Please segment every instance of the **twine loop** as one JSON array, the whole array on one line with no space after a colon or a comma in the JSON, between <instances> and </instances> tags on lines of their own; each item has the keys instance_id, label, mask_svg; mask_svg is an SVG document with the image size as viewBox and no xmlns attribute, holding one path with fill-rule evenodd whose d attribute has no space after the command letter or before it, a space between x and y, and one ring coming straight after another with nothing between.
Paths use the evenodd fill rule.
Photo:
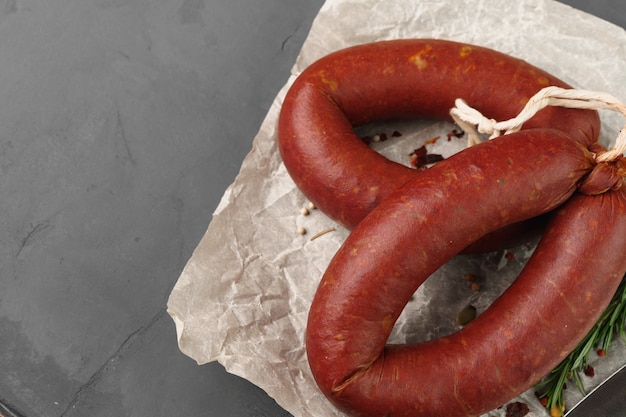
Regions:
<instances>
[{"instance_id":1,"label":"twine loop","mask_svg":"<svg viewBox=\"0 0 626 417\"><path fill-rule=\"evenodd\" d=\"M541 90L531 97L525 106L516 117L505 121L498 121L487 118L460 98L455 101L455 107L451 109L450 113L453 119L468 135L468 145L471 146L482 142L480 134L489 135L489 139L519 131L524 123L534 116L540 110L548 106L557 106L569 108L597 110L610 110L618 112L626 117L626 105L613 96L607 93L575 89L568 89L552 86ZM614 148L596 155L596 162L606 162L615 160L623 156L626 151L626 124L620 132L615 142Z\"/></svg>"}]
</instances>

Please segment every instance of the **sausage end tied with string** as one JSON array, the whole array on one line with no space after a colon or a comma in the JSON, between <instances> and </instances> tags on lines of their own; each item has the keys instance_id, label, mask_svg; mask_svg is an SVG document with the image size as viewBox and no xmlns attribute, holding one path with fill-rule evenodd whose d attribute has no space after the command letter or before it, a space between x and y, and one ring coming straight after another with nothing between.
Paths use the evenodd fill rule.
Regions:
<instances>
[{"instance_id":1,"label":"sausage end tied with string","mask_svg":"<svg viewBox=\"0 0 626 417\"><path fill-rule=\"evenodd\" d=\"M463 129L468 135L468 147L482 142L480 134L489 135L489 139L519 131L524 123L530 119L539 111L548 106L556 106L579 109L596 110L610 110L618 112L626 117L626 105L613 96L607 93L575 89L567 89L554 86L550 86L541 90L531 97L525 106L516 117L503 121L498 121L486 117L477 110L468 105L462 98L455 99L455 107L451 109L450 114L457 125ZM607 162L615 160L623 156L626 151L626 125L620 132L613 147L609 150L596 155L596 162Z\"/></svg>"}]
</instances>

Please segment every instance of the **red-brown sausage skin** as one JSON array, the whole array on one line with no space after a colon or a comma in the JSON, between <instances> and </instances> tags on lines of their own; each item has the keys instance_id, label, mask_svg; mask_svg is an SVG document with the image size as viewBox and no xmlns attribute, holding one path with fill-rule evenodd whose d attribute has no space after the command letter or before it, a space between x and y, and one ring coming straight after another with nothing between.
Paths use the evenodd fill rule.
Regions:
<instances>
[{"instance_id":1,"label":"red-brown sausage skin","mask_svg":"<svg viewBox=\"0 0 626 417\"><path fill-rule=\"evenodd\" d=\"M593 325L612 296L626 268L626 187L595 196L573 194L580 178L590 171L589 154L568 138L554 131L539 130L541 137L524 132L494 140L463 151L427 171L392 194L355 228L332 260L318 288L311 307L306 335L307 351L311 370L321 390L339 409L353 415L379 417L476 416L494 409L528 389L564 358ZM411 345L386 346L387 339L400 313L416 289L444 262L491 228L553 209L565 202L552 218L538 247L520 276L494 304L460 332L437 340Z\"/></svg>"},{"instance_id":2,"label":"red-brown sausage skin","mask_svg":"<svg viewBox=\"0 0 626 417\"><path fill-rule=\"evenodd\" d=\"M327 215L350 230L390 193L420 172L386 159L366 146L354 133L353 126L391 119L449 119L449 112L457 98L462 98L484 114L497 120L505 120L516 116L530 97L544 87L552 85L568 88L567 84L551 75L523 61L486 48L443 40L423 39L405 39L364 44L338 51L315 62L297 78L284 99L278 123L279 148L286 167L299 189ZM597 141L600 128L599 117L595 111L551 107L541 111L522 128L550 127L568 133L575 140L587 146Z\"/></svg>"}]
</instances>

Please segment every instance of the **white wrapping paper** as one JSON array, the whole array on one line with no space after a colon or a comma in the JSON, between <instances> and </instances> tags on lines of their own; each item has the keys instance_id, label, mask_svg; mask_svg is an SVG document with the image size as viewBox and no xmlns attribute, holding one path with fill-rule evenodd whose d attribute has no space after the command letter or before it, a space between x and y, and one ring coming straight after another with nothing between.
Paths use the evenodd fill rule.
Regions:
<instances>
[{"instance_id":1,"label":"white wrapping paper","mask_svg":"<svg viewBox=\"0 0 626 417\"><path fill-rule=\"evenodd\" d=\"M554 74L575 87L609 92L622 100L626 99L626 34L621 28L556 2L547 0L510 1L504 6L500 0L427 1L399 0L328 0L319 12L292 71L292 75L278 94L235 181L226 191L203 238L182 273L169 298L168 311L176 325L180 350L201 364L217 360L228 370L259 386L295 417L324 417L341 415L318 391L308 368L303 338L310 301L326 266L348 233L315 209L306 217L299 212L308 202L295 187L283 165L276 144L276 122L283 97L296 76L313 61L332 51L351 45L385 39L417 37L445 38L489 47L523 59ZM426 340L456 331L455 314L471 302L481 312L514 278L534 247L530 245L513 250L514 260L502 253L458 257L443 267L418 291L398 322L392 336L394 342ZM380 144L378 150L391 158L408 164L407 153L435 136L444 137L455 127L446 123L430 123L418 121L370 127L371 132L399 130L403 136ZM617 342L609 357L596 362L596 378L585 378L590 389L626 359L626 350L621 342ZM623 123L621 116L603 111L603 142L611 144ZM428 150L445 156L460 149L462 142L439 140ZM530 416L547 416L530 390L519 399L531 406ZM464 278L467 273L475 274L481 287L475 292ZM570 406L581 398L575 389L568 389L566 400ZM312 234L331 227L335 230L314 240ZM504 409L492 411L488 416L505 416ZM306 235L297 234L298 226L307 229Z\"/></svg>"}]
</instances>

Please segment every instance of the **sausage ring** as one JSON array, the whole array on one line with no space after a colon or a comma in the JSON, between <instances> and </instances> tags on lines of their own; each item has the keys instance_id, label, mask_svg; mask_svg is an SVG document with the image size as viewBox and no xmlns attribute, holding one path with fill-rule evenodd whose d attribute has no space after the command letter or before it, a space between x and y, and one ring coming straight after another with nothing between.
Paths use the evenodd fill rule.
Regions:
<instances>
[{"instance_id":1,"label":"sausage ring","mask_svg":"<svg viewBox=\"0 0 626 417\"><path fill-rule=\"evenodd\" d=\"M322 392L341 410L352 415L373 417L476 416L497 408L529 388L552 369L573 349L596 322L626 272L626 188L623 177L626 169L599 169L595 175L584 176L597 167L586 149L558 130L534 129L505 136L468 148L430 168L395 191L355 227L328 266L312 302L306 334L306 347L311 370ZM514 283L484 313L458 332L435 340L409 345L385 345L396 320L411 296L432 272L475 239L503 225L554 210L539 245ZM583 177L591 179L583 183L589 196L575 190Z\"/></svg>"},{"instance_id":2,"label":"sausage ring","mask_svg":"<svg viewBox=\"0 0 626 417\"><path fill-rule=\"evenodd\" d=\"M389 160L369 148L354 132L354 127L377 121L414 118L450 120L449 112L457 98L462 98L471 106L497 120L505 120L515 116L535 93L544 87L551 85L569 88L567 84L544 71L523 61L487 48L444 40L424 39L403 39L358 45L329 54L306 68L292 84L283 102L278 122L278 142L281 155L287 169L297 186L319 209L350 230L388 195L411 178L419 175L419 171ZM583 145L588 146L596 142L600 131L599 117L596 111L552 107L543 110L524 125L524 129L543 127L561 130Z\"/></svg>"}]
</instances>

